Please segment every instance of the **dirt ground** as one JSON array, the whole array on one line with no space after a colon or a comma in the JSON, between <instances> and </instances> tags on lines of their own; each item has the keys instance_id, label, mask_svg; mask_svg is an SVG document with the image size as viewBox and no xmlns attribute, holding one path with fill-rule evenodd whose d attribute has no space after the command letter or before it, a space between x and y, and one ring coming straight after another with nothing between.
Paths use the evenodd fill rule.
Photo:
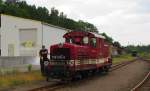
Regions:
<instances>
[{"instance_id":1,"label":"dirt ground","mask_svg":"<svg viewBox=\"0 0 150 91\"><path fill-rule=\"evenodd\" d=\"M105 75L101 75L98 77L93 77L92 79L88 79L84 81L78 82L77 82L66 87L62 89L56 90L57 91L130 91L130 89L136 85L141 79L142 81L142 77L144 77L144 76L148 71L150 66L147 63L140 60L137 61L131 64L114 71L109 73L110 74Z\"/></svg>"},{"instance_id":2,"label":"dirt ground","mask_svg":"<svg viewBox=\"0 0 150 91\"><path fill-rule=\"evenodd\" d=\"M139 90L138 88L138 91L150 91L150 77L147 82L143 85L142 86Z\"/></svg>"}]
</instances>

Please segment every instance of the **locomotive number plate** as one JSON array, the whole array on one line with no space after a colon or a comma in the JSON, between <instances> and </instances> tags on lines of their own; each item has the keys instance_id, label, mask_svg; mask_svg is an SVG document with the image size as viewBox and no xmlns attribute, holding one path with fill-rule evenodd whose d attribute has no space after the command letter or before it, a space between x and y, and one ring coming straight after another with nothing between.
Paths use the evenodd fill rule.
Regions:
<instances>
[{"instance_id":1,"label":"locomotive number plate","mask_svg":"<svg viewBox=\"0 0 150 91\"><path fill-rule=\"evenodd\" d=\"M62 55L56 55L54 56L55 55L51 56L53 60L54 59L58 60L61 59L59 60L63 59L66 59L66 57Z\"/></svg>"},{"instance_id":2,"label":"locomotive number plate","mask_svg":"<svg viewBox=\"0 0 150 91\"><path fill-rule=\"evenodd\" d=\"M50 64L53 65L64 65L67 64L63 61L50 61Z\"/></svg>"}]
</instances>

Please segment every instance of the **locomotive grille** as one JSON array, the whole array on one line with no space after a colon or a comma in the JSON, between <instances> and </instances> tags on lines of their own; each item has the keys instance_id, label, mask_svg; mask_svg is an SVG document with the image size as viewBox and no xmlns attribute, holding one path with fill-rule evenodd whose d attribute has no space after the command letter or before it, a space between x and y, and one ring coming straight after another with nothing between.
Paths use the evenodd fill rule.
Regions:
<instances>
[{"instance_id":1,"label":"locomotive grille","mask_svg":"<svg viewBox=\"0 0 150 91\"><path fill-rule=\"evenodd\" d=\"M51 57L50 55L51 59L52 60L70 60L70 49L68 48L55 48L57 49L53 49L52 53L51 51Z\"/></svg>"}]
</instances>

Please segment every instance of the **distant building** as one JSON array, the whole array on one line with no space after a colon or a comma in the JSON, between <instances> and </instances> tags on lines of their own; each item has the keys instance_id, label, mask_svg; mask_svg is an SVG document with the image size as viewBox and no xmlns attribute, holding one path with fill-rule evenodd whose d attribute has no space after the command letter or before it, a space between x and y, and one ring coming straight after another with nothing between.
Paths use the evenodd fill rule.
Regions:
<instances>
[{"instance_id":1,"label":"distant building","mask_svg":"<svg viewBox=\"0 0 150 91\"><path fill-rule=\"evenodd\" d=\"M114 56L118 55L118 48L117 47L111 46L111 55Z\"/></svg>"},{"instance_id":2,"label":"distant building","mask_svg":"<svg viewBox=\"0 0 150 91\"><path fill-rule=\"evenodd\" d=\"M63 28L38 21L34 20L21 18L8 15L2 14L1 13L0 22L0 42L1 56L38 56L38 53L42 45L45 45L47 49L48 48L52 45L57 43L64 42L63 35L69 31L72 31L64 28Z\"/></svg>"},{"instance_id":3,"label":"distant building","mask_svg":"<svg viewBox=\"0 0 150 91\"><path fill-rule=\"evenodd\" d=\"M114 56L121 55L122 54L126 54L125 50L123 48L119 48L112 45L111 46L111 55Z\"/></svg>"}]
</instances>

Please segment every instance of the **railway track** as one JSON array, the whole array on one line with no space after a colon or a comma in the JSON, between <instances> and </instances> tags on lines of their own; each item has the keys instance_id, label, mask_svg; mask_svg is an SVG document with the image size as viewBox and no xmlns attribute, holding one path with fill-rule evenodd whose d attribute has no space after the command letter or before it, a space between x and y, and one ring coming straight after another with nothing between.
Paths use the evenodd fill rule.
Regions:
<instances>
[{"instance_id":1,"label":"railway track","mask_svg":"<svg viewBox=\"0 0 150 91\"><path fill-rule=\"evenodd\" d=\"M56 83L49 85L37 88L30 90L27 91L54 91L58 89L63 88L66 86L68 86L66 85L70 83L63 83L60 82ZM118 65L113 65L111 69L109 71L111 72L125 66L130 64L136 61L137 60L139 59L134 59L134 60L121 63L117 64Z\"/></svg>"},{"instance_id":2,"label":"railway track","mask_svg":"<svg viewBox=\"0 0 150 91\"><path fill-rule=\"evenodd\" d=\"M113 71L118 69L131 63L135 62L135 61L139 59L133 59L135 60L124 62L120 63L116 65L113 65L111 69L108 71Z\"/></svg>"},{"instance_id":3,"label":"railway track","mask_svg":"<svg viewBox=\"0 0 150 91\"><path fill-rule=\"evenodd\" d=\"M62 88L64 84L60 83L52 83L54 84L44 86L42 87L37 88L29 90L27 91L54 91L56 89Z\"/></svg>"},{"instance_id":4,"label":"railway track","mask_svg":"<svg viewBox=\"0 0 150 91\"><path fill-rule=\"evenodd\" d=\"M131 91L150 91L150 70L145 76L142 81L139 82L136 86L131 89ZM145 61L147 61L146 59ZM150 62L149 61L149 63L150 63Z\"/></svg>"}]
</instances>

